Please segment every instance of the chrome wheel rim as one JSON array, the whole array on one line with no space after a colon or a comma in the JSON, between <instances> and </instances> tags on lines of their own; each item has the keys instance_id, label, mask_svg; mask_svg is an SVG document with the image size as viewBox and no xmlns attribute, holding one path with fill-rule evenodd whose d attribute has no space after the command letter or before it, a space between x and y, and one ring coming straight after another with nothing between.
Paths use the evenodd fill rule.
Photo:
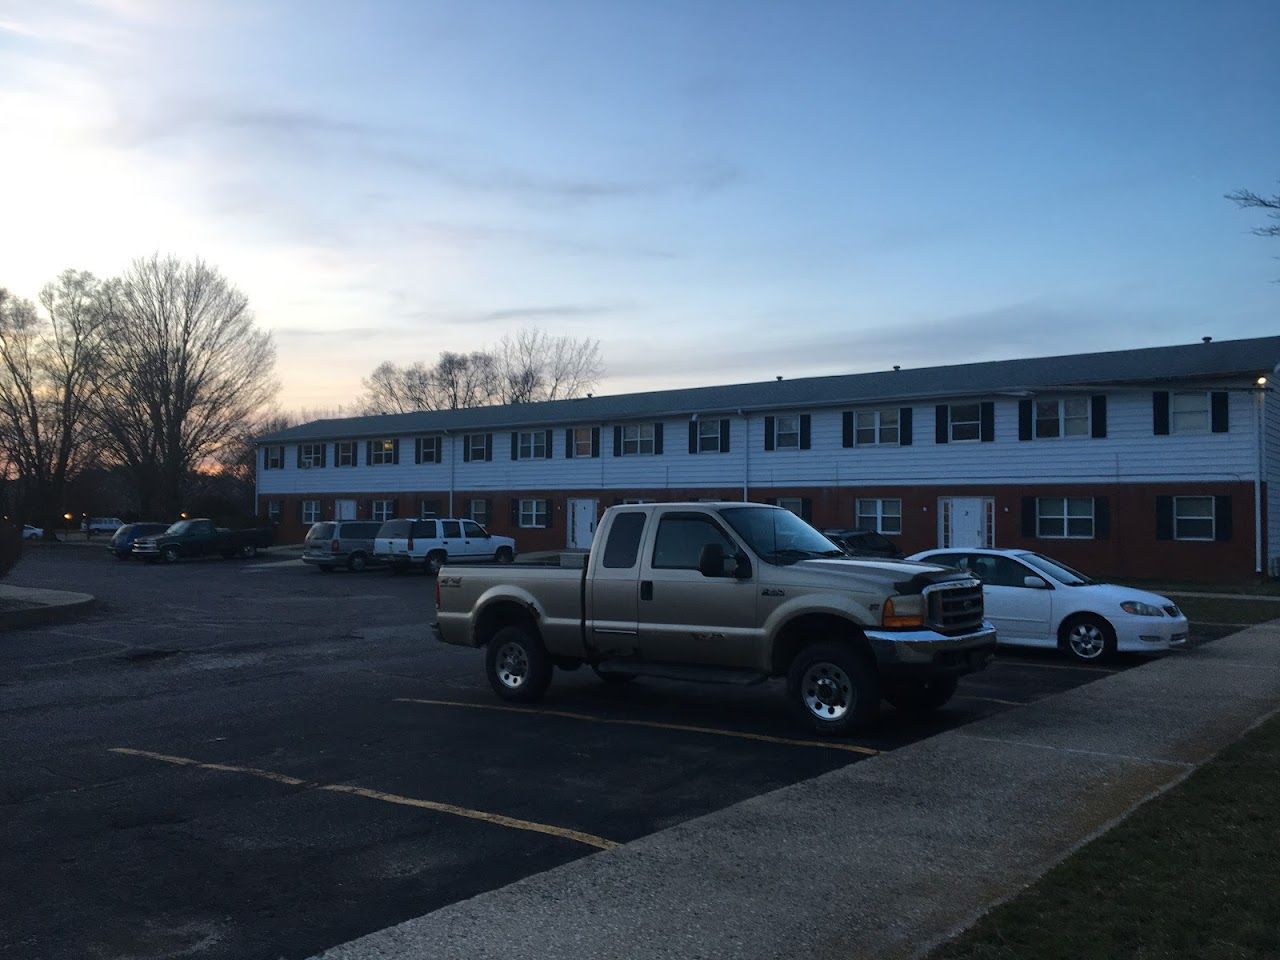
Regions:
<instances>
[{"instance_id":1,"label":"chrome wheel rim","mask_svg":"<svg viewBox=\"0 0 1280 960\"><path fill-rule=\"evenodd\" d=\"M522 686L528 677L529 665L527 654L521 644L510 642L503 645L498 651L495 660L495 671L499 680L506 688L514 690Z\"/></svg>"},{"instance_id":2,"label":"chrome wheel rim","mask_svg":"<svg viewBox=\"0 0 1280 960\"><path fill-rule=\"evenodd\" d=\"M834 721L842 719L852 707L854 698L853 686L847 674L840 667L828 662L820 662L812 665L805 672L801 686L801 695L806 708L813 716L826 721Z\"/></svg>"},{"instance_id":3,"label":"chrome wheel rim","mask_svg":"<svg viewBox=\"0 0 1280 960\"><path fill-rule=\"evenodd\" d=\"M1090 660L1098 658L1105 649L1105 638L1098 626L1092 623L1078 623L1069 631L1068 642L1073 653L1082 659Z\"/></svg>"}]
</instances>

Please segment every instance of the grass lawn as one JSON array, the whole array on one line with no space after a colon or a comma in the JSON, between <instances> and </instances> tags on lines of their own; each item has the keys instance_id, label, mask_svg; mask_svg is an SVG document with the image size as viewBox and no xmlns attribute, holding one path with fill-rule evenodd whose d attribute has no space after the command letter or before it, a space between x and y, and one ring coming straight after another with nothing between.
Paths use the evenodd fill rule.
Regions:
<instances>
[{"instance_id":1,"label":"grass lawn","mask_svg":"<svg viewBox=\"0 0 1280 960\"><path fill-rule=\"evenodd\" d=\"M1273 596L1280 600L1280 579L1269 578L1227 583L1185 582L1129 579L1117 581L1134 587L1162 594L1177 594L1181 591L1189 591L1193 593L1234 593L1264 596Z\"/></svg>"},{"instance_id":2,"label":"grass lawn","mask_svg":"<svg viewBox=\"0 0 1280 960\"><path fill-rule=\"evenodd\" d=\"M1243 600L1173 596L1174 600L1192 623L1237 624L1251 624L1280 618L1280 602L1268 600Z\"/></svg>"},{"instance_id":3,"label":"grass lawn","mask_svg":"<svg viewBox=\"0 0 1280 960\"><path fill-rule=\"evenodd\" d=\"M930 954L929 960L1207 960L1280 959L1280 718L1273 718L1180 784L1142 807L1114 829L1082 848L1027 890L983 918L973 928Z\"/></svg>"}]
</instances>

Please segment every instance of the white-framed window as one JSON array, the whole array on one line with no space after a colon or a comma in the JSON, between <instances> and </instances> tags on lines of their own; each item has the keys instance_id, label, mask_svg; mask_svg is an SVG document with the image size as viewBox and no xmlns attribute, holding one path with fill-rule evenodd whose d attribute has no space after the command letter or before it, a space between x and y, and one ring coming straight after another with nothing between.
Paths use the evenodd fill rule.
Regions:
<instances>
[{"instance_id":1,"label":"white-framed window","mask_svg":"<svg viewBox=\"0 0 1280 960\"><path fill-rule=\"evenodd\" d=\"M620 501L624 505L634 505L654 503L657 501L652 498L627 498Z\"/></svg>"},{"instance_id":2,"label":"white-framed window","mask_svg":"<svg viewBox=\"0 0 1280 960\"><path fill-rule=\"evenodd\" d=\"M369 442L369 465L381 465L394 463L396 459L396 442L391 439L377 439Z\"/></svg>"},{"instance_id":3,"label":"white-framed window","mask_svg":"<svg viewBox=\"0 0 1280 960\"><path fill-rule=\"evenodd\" d=\"M592 457L594 448L594 443L593 439L594 431L592 427L579 427L573 429L573 458Z\"/></svg>"},{"instance_id":4,"label":"white-framed window","mask_svg":"<svg viewBox=\"0 0 1280 960\"><path fill-rule=\"evenodd\" d=\"M316 500L303 500L301 506L301 510L302 522L306 524L313 524L318 522L321 518L320 501Z\"/></svg>"},{"instance_id":5,"label":"white-framed window","mask_svg":"<svg viewBox=\"0 0 1280 960\"><path fill-rule=\"evenodd\" d=\"M655 428L653 423L623 425L622 430L622 455L652 455L655 451Z\"/></svg>"},{"instance_id":6,"label":"white-framed window","mask_svg":"<svg viewBox=\"0 0 1280 960\"><path fill-rule=\"evenodd\" d=\"M520 499L518 511L519 524L520 528L546 528L548 518L548 501L544 499Z\"/></svg>"},{"instance_id":7,"label":"white-framed window","mask_svg":"<svg viewBox=\"0 0 1280 960\"><path fill-rule=\"evenodd\" d=\"M774 445L776 449L798 449L800 444L800 415L778 415L774 419L775 430Z\"/></svg>"},{"instance_id":8,"label":"white-framed window","mask_svg":"<svg viewBox=\"0 0 1280 960\"><path fill-rule=\"evenodd\" d=\"M469 519L483 526L487 527L490 517L490 501L487 499L473 499L469 501L468 510Z\"/></svg>"},{"instance_id":9,"label":"white-framed window","mask_svg":"<svg viewBox=\"0 0 1280 960\"><path fill-rule=\"evenodd\" d=\"M1170 395L1170 425L1172 433L1209 433L1211 419L1210 408L1210 393L1206 391L1177 391Z\"/></svg>"},{"instance_id":10,"label":"white-framed window","mask_svg":"<svg viewBox=\"0 0 1280 960\"><path fill-rule=\"evenodd\" d=\"M371 519L380 522L384 522L395 518L395 502L391 499L374 499L371 504Z\"/></svg>"},{"instance_id":11,"label":"white-framed window","mask_svg":"<svg viewBox=\"0 0 1280 960\"><path fill-rule=\"evenodd\" d=\"M356 466L357 451L357 445L355 441L339 441L335 443L335 466L340 467L352 467Z\"/></svg>"},{"instance_id":12,"label":"white-framed window","mask_svg":"<svg viewBox=\"0 0 1280 960\"><path fill-rule=\"evenodd\" d=\"M1093 497L1039 497L1036 502L1037 516L1037 536L1041 538L1092 539L1095 535L1095 503Z\"/></svg>"},{"instance_id":13,"label":"white-framed window","mask_svg":"<svg viewBox=\"0 0 1280 960\"><path fill-rule=\"evenodd\" d=\"M979 441L981 437L981 403L976 403L951 404L950 409L950 438L951 442Z\"/></svg>"},{"instance_id":14,"label":"white-framed window","mask_svg":"<svg viewBox=\"0 0 1280 960\"><path fill-rule=\"evenodd\" d=\"M1081 396L1058 399L1037 399L1034 404L1034 437L1040 439L1066 437L1088 437L1090 433L1090 398Z\"/></svg>"},{"instance_id":15,"label":"white-framed window","mask_svg":"<svg viewBox=\"0 0 1280 960\"><path fill-rule=\"evenodd\" d=\"M272 446L264 448L264 469L282 469L284 460L284 446Z\"/></svg>"},{"instance_id":16,"label":"white-framed window","mask_svg":"<svg viewBox=\"0 0 1280 960\"><path fill-rule=\"evenodd\" d=\"M438 518L441 512L441 500L425 499L420 501L420 519L434 519Z\"/></svg>"},{"instance_id":17,"label":"white-framed window","mask_svg":"<svg viewBox=\"0 0 1280 960\"><path fill-rule=\"evenodd\" d=\"M1210 541L1216 539L1215 510L1214 496L1174 496L1173 501L1174 539L1182 540Z\"/></svg>"},{"instance_id":18,"label":"white-framed window","mask_svg":"<svg viewBox=\"0 0 1280 960\"><path fill-rule=\"evenodd\" d=\"M900 411L896 408L890 409L858 411L856 415L856 427L855 440L857 445L898 444L900 437L899 426Z\"/></svg>"},{"instance_id":19,"label":"white-framed window","mask_svg":"<svg viewBox=\"0 0 1280 960\"><path fill-rule=\"evenodd\" d=\"M722 419L704 419L698 421L697 434L697 453L721 452Z\"/></svg>"},{"instance_id":20,"label":"white-framed window","mask_svg":"<svg viewBox=\"0 0 1280 960\"><path fill-rule=\"evenodd\" d=\"M793 497L785 497L775 499L775 505L791 512L802 519L804 519L803 498Z\"/></svg>"},{"instance_id":21,"label":"white-framed window","mask_svg":"<svg viewBox=\"0 0 1280 960\"><path fill-rule=\"evenodd\" d=\"M324 465L324 445L320 443L305 443L299 445L298 463L300 468L305 469L317 468Z\"/></svg>"},{"instance_id":22,"label":"white-framed window","mask_svg":"<svg viewBox=\"0 0 1280 960\"><path fill-rule=\"evenodd\" d=\"M473 462L486 460L489 442L487 434L478 433L476 434L467 434L464 439L465 448L468 460Z\"/></svg>"},{"instance_id":23,"label":"white-framed window","mask_svg":"<svg viewBox=\"0 0 1280 960\"><path fill-rule=\"evenodd\" d=\"M543 430L521 431L518 434L517 458L521 460L534 459L544 459L548 457L547 431Z\"/></svg>"},{"instance_id":24,"label":"white-framed window","mask_svg":"<svg viewBox=\"0 0 1280 960\"><path fill-rule=\"evenodd\" d=\"M269 521L273 523L278 523L282 515L282 501L278 500L271 500L267 502L267 516Z\"/></svg>"},{"instance_id":25,"label":"white-framed window","mask_svg":"<svg viewBox=\"0 0 1280 960\"><path fill-rule=\"evenodd\" d=\"M902 530L902 501L898 498L859 498L856 502L856 529L886 534L900 534Z\"/></svg>"},{"instance_id":26,"label":"white-framed window","mask_svg":"<svg viewBox=\"0 0 1280 960\"><path fill-rule=\"evenodd\" d=\"M415 463L421 464L430 463L440 463L442 459L441 453L442 447L442 437L437 436L415 437Z\"/></svg>"}]
</instances>

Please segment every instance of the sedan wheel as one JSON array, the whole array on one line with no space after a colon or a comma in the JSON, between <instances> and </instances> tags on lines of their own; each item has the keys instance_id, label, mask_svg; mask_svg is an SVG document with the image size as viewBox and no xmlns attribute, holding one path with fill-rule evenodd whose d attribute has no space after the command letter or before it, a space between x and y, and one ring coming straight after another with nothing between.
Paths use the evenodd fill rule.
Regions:
<instances>
[{"instance_id":1,"label":"sedan wheel","mask_svg":"<svg viewBox=\"0 0 1280 960\"><path fill-rule=\"evenodd\" d=\"M1083 616L1070 621L1064 628L1063 642L1068 653L1077 660L1088 662L1095 662L1101 660L1114 649L1114 643L1109 625L1100 618L1093 616Z\"/></svg>"}]
</instances>

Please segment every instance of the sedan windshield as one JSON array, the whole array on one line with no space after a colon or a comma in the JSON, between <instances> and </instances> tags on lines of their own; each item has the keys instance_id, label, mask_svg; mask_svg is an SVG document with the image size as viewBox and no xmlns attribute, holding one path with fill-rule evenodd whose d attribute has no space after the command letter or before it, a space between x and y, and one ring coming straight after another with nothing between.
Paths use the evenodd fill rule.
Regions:
<instances>
[{"instance_id":1,"label":"sedan windshield","mask_svg":"<svg viewBox=\"0 0 1280 960\"><path fill-rule=\"evenodd\" d=\"M1035 553L1025 553L1018 555L1020 559L1039 571L1068 586L1079 586L1094 583L1092 579L1066 566L1043 555Z\"/></svg>"},{"instance_id":2,"label":"sedan windshield","mask_svg":"<svg viewBox=\"0 0 1280 960\"><path fill-rule=\"evenodd\" d=\"M787 510L761 506L724 508L719 511L721 516L764 562L777 565L787 565L801 560L828 557L841 557L845 554L829 540L804 521Z\"/></svg>"}]
</instances>

